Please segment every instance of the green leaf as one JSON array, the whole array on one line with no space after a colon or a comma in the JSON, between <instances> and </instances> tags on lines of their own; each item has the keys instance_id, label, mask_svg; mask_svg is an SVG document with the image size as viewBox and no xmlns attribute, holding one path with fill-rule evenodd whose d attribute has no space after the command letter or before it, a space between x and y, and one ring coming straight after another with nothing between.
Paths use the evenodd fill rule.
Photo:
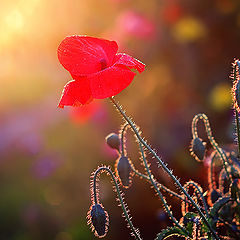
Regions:
<instances>
[{"instance_id":1,"label":"green leaf","mask_svg":"<svg viewBox=\"0 0 240 240\"><path fill-rule=\"evenodd\" d=\"M164 229L159 233L158 234L156 239L154 240L162 240L174 235L177 236L187 237L187 235L179 228L175 226L176 227L169 227L165 229Z\"/></svg>"},{"instance_id":2,"label":"green leaf","mask_svg":"<svg viewBox=\"0 0 240 240\"><path fill-rule=\"evenodd\" d=\"M194 225L193 221L196 216L199 216L195 213L191 212L187 212L183 218L183 222L186 229L189 234L192 235L193 231L193 225Z\"/></svg>"}]
</instances>

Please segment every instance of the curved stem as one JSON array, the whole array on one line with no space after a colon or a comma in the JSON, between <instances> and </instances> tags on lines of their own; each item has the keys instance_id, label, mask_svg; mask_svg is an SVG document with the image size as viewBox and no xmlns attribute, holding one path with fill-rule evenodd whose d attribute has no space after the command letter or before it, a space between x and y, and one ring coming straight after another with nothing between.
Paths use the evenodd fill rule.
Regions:
<instances>
[{"instance_id":1,"label":"curved stem","mask_svg":"<svg viewBox=\"0 0 240 240\"><path fill-rule=\"evenodd\" d=\"M133 225L133 224L128 213L128 211L125 204L120 190L115 176L113 172L112 172L110 168L106 167L100 167L95 171L93 179L93 186L94 198L95 204L98 203L97 192L96 188L97 176L101 171L107 171L110 175L113 181L121 206L124 215L136 239L141 240L142 240L138 231Z\"/></svg>"},{"instance_id":2,"label":"curved stem","mask_svg":"<svg viewBox=\"0 0 240 240\"><path fill-rule=\"evenodd\" d=\"M196 190L197 190L200 196L203 203L204 209L205 212L208 218L209 218L208 209L207 210L207 205L202 192L200 188L195 182L191 181L190 181L184 186L187 187L190 185L194 186L194 189L195 187L194 192L196 188Z\"/></svg>"},{"instance_id":3,"label":"curved stem","mask_svg":"<svg viewBox=\"0 0 240 240\"><path fill-rule=\"evenodd\" d=\"M213 171L214 171L214 162L216 158L217 153L215 150L211 155L210 171L209 172L209 181L210 189L215 189L216 191L217 187L216 184L215 175Z\"/></svg>"},{"instance_id":4,"label":"curved stem","mask_svg":"<svg viewBox=\"0 0 240 240\"><path fill-rule=\"evenodd\" d=\"M127 121L134 132L139 141L141 142L158 161L159 163L166 172L173 180L176 184L181 190L184 194L190 201L192 204L196 209L203 220L206 224L210 231L214 237L214 238L219 240L219 238L216 234L215 232L210 225L205 216L198 206L191 197L186 191L178 180L172 173L172 172L166 165L153 149L148 145L140 135L135 125L129 118L125 113L122 108L122 107L118 105L118 104L113 97L111 97L109 98L114 105L115 107L126 121Z\"/></svg>"},{"instance_id":5,"label":"curved stem","mask_svg":"<svg viewBox=\"0 0 240 240\"><path fill-rule=\"evenodd\" d=\"M125 132L129 126L129 125L130 124L126 123L122 126L121 131L121 155L125 155L124 142L125 141L124 138L125 140L124 136Z\"/></svg>"},{"instance_id":6,"label":"curved stem","mask_svg":"<svg viewBox=\"0 0 240 240\"><path fill-rule=\"evenodd\" d=\"M185 228L182 227L177 220L173 215L167 203L162 194L159 190L159 189L156 184L154 180L148 165L147 161L145 157L144 152L142 145L142 144L139 140L139 145L143 160L145 168L146 168L150 181L155 189L160 198L164 205L164 207L166 211L171 219L185 234L189 235ZM190 235L189 237L191 237Z\"/></svg>"},{"instance_id":7,"label":"curved stem","mask_svg":"<svg viewBox=\"0 0 240 240\"><path fill-rule=\"evenodd\" d=\"M239 155L240 153L240 131L239 116L238 111L239 113L239 107L237 103L237 98L238 94L236 93L237 91L237 85L239 81L239 60L235 60L233 64L233 70L232 74L233 82L232 95L233 105L235 109L235 116L237 137L238 153Z\"/></svg>"},{"instance_id":8,"label":"curved stem","mask_svg":"<svg viewBox=\"0 0 240 240\"><path fill-rule=\"evenodd\" d=\"M230 176L227 169L227 164L230 165L227 157L224 151L219 147L212 134L211 128L210 125L208 118L205 114L196 114L192 121L192 132L193 138L197 138L198 137L197 128L197 124L199 120L203 120L207 135L208 138L211 144L215 150L216 150L223 162L224 167L228 177L230 180Z\"/></svg>"},{"instance_id":9,"label":"curved stem","mask_svg":"<svg viewBox=\"0 0 240 240\"><path fill-rule=\"evenodd\" d=\"M163 185L158 182L159 181L154 180L155 184L161 189L168 193L169 194L181 200L182 201L183 201L190 204L190 201L184 198L175 192ZM149 181L150 181L150 178L146 175L141 173L137 170L134 168L132 168L133 172L140 177L144 178Z\"/></svg>"},{"instance_id":10,"label":"curved stem","mask_svg":"<svg viewBox=\"0 0 240 240\"><path fill-rule=\"evenodd\" d=\"M155 179L153 179L155 183L158 187L159 188L163 190L168 193L168 194L173 196L187 203L191 204L188 200L175 192L165 186L161 184ZM150 178L146 175L140 172L136 169L135 168L133 164L131 166L132 171L141 178L143 178L150 182L151 182ZM125 134L127 129L129 126L130 125L126 122L123 126L121 130L121 143L123 147L124 141L124 134ZM124 151L122 148L122 153L124 153ZM145 157L144 155L141 156Z\"/></svg>"},{"instance_id":11,"label":"curved stem","mask_svg":"<svg viewBox=\"0 0 240 240\"><path fill-rule=\"evenodd\" d=\"M240 129L239 116L237 110L235 110L235 116L236 126L237 138L238 152L238 156L240 153L240 141L239 143L240 139Z\"/></svg>"}]
</instances>

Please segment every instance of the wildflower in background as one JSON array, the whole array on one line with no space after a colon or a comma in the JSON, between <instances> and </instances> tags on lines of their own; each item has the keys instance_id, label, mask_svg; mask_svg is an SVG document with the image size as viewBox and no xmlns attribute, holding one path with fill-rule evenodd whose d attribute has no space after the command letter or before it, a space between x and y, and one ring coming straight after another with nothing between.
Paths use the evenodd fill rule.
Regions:
<instances>
[{"instance_id":1,"label":"wildflower in background","mask_svg":"<svg viewBox=\"0 0 240 240\"><path fill-rule=\"evenodd\" d=\"M193 42L205 37L207 34L207 29L203 22L201 20L194 17L185 17L180 19L173 27L173 35L176 39L178 41L182 43L186 43Z\"/></svg>"},{"instance_id":2,"label":"wildflower in background","mask_svg":"<svg viewBox=\"0 0 240 240\"><path fill-rule=\"evenodd\" d=\"M125 11L120 14L117 20L116 28L118 32L125 35L127 34L140 39L149 40L153 39L156 35L156 28L153 22L145 16L142 15L134 11L130 10L126 11Z\"/></svg>"},{"instance_id":3,"label":"wildflower in background","mask_svg":"<svg viewBox=\"0 0 240 240\"><path fill-rule=\"evenodd\" d=\"M94 99L102 99L116 95L126 88L132 81L135 75L136 74L129 69L136 69L140 73L145 70L145 65L136 59L126 54L121 53L117 53L118 47L116 42L93 37L73 35L65 38L58 47L58 59L65 69L69 71L74 80L67 83L64 88L61 99L59 103L59 107L70 106L78 106L89 103Z\"/></svg>"},{"instance_id":4,"label":"wildflower in background","mask_svg":"<svg viewBox=\"0 0 240 240\"><path fill-rule=\"evenodd\" d=\"M183 9L181 7L179 2L175 1L165 2L166 6L162 9L160 16L163 20L165 23L170 24L174 24L178 21L180 20L183 15Z\"/></svg>"},{"instance_id":5,"label":"wildflower in background","mask_svg":"<svg viewBox=\"0 0 240 240\"><path fill-rule=\"evenodd\" d=\"M231 98L230 87L229 85L225 83L223 83L216 85L211 91L209 97L209 101L214 110L219 112L224 111L231 106L232 99Z\"/></svg>"},{"instance_id":6,"label":"wildflower in background","mask_svg":"<svg viewBox=\"0 0 240 240\"><path fill-rule=\"evenodd\" d=\"M32 175L39 179L44 179L50 177L58 168L61 164L61 160L57 157L59 156L51 155L46 155L48 156L41 157L35 161L33 162L32 169Z\"/></svg>"},{"instance_id":7,"label":"wildflower in background","mask_svg":"<svg viewBox=\"0 0 240 240\"><path fill-rule=\"evenodd\" d=\"M99 101L95 101L95 102L89 105L84 105L78 108L72 108L70 112L70 117L73 122L77 124L83 124L89 120L90 119L94 117L98 112L102 110L102 107L100 102Z\"/></svg>"}]
</instances>

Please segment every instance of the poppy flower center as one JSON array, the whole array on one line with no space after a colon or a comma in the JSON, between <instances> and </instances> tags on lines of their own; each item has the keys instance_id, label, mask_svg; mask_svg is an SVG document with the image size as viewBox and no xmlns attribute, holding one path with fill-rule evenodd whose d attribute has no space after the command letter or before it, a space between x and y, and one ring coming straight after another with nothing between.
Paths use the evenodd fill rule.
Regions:
<instances>
[{"instance_id":1,"label":"poppy flower center","mask_svg":"<svg viewBox=\"0 0 240 240\"><path fill-rule=\"evenodd\" d=\"M104 58L100 60L101 68L101 70L105 70L103 69L107 68L107 63L105 59Z\"/></svg>"}]
</instances>

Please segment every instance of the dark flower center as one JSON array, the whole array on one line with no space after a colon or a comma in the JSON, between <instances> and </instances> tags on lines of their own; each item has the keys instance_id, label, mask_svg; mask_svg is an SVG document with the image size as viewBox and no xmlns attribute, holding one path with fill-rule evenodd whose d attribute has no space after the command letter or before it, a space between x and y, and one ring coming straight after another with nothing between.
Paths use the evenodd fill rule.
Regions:
<instances>
[{"instance_id":1,"label":"dark flower center","mask_svg":"<svg viewBox=\"0 0 240 240\"><path fill-rule=\"evenodd\" d=\"M101 59L100 62L101 66L101 70L105 70L103 69L107 68L107 63L105 59Z\"/></svg>"}]
</instances>

